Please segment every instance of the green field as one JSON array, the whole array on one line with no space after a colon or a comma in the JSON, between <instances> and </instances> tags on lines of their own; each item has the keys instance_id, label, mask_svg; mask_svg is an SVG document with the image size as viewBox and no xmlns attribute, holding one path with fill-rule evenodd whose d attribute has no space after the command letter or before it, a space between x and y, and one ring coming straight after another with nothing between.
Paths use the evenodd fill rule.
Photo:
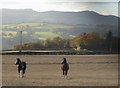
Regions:
<instances>
[{"instance_id":1,"label":"green field","mask_svg":"<svg viewBox=\"0 0 120 88\"><path fill-rule=\"evenodd\" d=\"M51 32L35 32L35 33L34 37L40 39L48 39L46 38L53 39L55 37L61 36L59 34Z\"/></svg>"},{"instance_id":2,"label":"green field","mask_svg":"<svg viewBox=\"0 0 120 88\"><path fill-rule=\"evenodd\" d=\"M59 24L45 23L22 23L20 24L14 24L4 25L0 25L0 27L2 30L3 38L9 38L9 39L17 36L17 32L20 33L18 32L22 30L23 32L23 34L30 35L34 38L39 39L44 39L51 38L49 39L56 37L61 36L61 33L56 31L62 29L67 29L72 28L72 25Z\"/></svg>"},{"instance_id":3,"label":"green field","mask_svg":"<svg viewBox=\"0 0 120 88\"><path fill-rule=\"evenodd\" d=\"M0 28L4 28L2 29L7 28L12 28L21 29L32 28L30 27L35 28L45 28L50 29L48 28L52 29L51 28L57 29L55 28L72 28L72 25L61 24L47 23L23 23L19 24L14 24L4 25L0 25Z\"/></svg>"}]
</instances>

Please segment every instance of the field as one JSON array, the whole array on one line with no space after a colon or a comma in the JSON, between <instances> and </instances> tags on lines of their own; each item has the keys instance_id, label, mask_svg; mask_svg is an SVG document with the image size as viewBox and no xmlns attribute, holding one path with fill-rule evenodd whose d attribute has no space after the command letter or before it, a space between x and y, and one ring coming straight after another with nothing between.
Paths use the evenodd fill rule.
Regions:
<instances>
[{"instance_id":1,"label":"field","mask_svg":"<svg viewBox=\"0 0 120 88\"><path fill-rule=\"evenodd\" d=\"M53 55L47 56L49 55L20 55L3 55L2 58L2 85L5 86L117 86L118 84L118 56L116 55L75 55L77 56L69 55L65 55L67 56L61 55L56 55L58 56ZM27 62L26 78L18 78L17 72L17 68L15 64L14 63L17 57L21 58L22 60ZM64 56L65 57L66 57L69 63L70 67L70 68L67 79L63 79L62 76L62 72L60 68L61 67L60 62Z\"/></svg>"},{"instance_id":2,"label":"field","mask_svg":"<svg viewBox=\"0 0 120 88\"><path fill-rule=\"evenodd\" d=\"M21 24L14 24L4 25L0 25L0 29L4 29L2 30L0 30L0 31L3 35L4 38L10 38L8 39L14 38L18 35L17 32L22 30L24 35L28 35L27 34L29 35L30 32L31 34L34 38L38 39L42 37L43 39L47 38L51 39L57 36L60 36L60 32L56 33L58 32L54 30L61 29L68 29L74 27L71 25L59 24L45 23L23 23Z\"/></svg>"}]
</instances>

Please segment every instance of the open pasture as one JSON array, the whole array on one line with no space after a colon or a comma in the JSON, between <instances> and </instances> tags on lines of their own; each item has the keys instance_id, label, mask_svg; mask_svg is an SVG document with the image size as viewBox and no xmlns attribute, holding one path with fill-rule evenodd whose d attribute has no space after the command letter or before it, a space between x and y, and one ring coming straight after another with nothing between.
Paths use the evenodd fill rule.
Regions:
<instances>
[{"instance_id":1,"label":"open pasture","mask_svg":"<svg viewBox=\"0 0 120 88\"><path fill-rule=\"evenodd\" d=\"M2 58L2 85L5 86L117 86L118 84L118 55L3 55ZM17 68L15 64L14 65L15 59L19 57L22 60L27 62L26 78L18 78L17 75ZM66 57L69 63L70 67L70 68L67 79L63 79L62 76L62 72L60 68L61 66L60 62L64 56L65 57Z\"/></svg>"}]
</instances>

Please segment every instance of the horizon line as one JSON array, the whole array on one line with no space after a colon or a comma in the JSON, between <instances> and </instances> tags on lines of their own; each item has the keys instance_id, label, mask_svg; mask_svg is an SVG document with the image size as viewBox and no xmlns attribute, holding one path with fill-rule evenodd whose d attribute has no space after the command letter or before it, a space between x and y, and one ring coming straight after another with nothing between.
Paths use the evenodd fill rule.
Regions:
<instances>
[{"instance_id":1,"label":"horizon line","mask_svg":"<svg viewBox=\"0 0 120 88\"><path fill-rule=\"evenodd\" d=\"M0 8L2 11L3 9L10 10L31 10L39 13L39 12L43 13L41 12L45 13L43 12L63 12L63 13L67 12L71 12L72 14L72 12L76 13L83 12L87 11L96 13L100 15L107 16L113 16L120 17L117 13L117 15L109 14L103 14L99 12L91 10L87 10L75 11L65 11L53 10L43 11L38 11L31 8L27 8L21 9L23 8L19 9L21 8L16 9L8 8Z\"/></svg>"}]
</instances>

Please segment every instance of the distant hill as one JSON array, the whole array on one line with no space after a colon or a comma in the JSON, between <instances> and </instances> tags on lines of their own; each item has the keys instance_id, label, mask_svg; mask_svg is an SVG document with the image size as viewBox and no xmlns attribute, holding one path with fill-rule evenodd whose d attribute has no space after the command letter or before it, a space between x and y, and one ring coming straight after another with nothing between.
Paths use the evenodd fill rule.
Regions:
<instances>
[{"instance_id":1,"label":"distant hill","mask_svg":"<svg viewBox=\"0 0 120 88\"><path fill-rule=\"evenodd\" d=\"M2 20L3 24L12 24L19 23L34 22L43 22L56 23L71 24L80 24L95 25L116 25L119 18L120 21L120 18L115 16L109 15L102 15L92 11L88 11L74 12L65 12L53 11L41 12L37 12L31 9L18 9L20 10L16 9L1 9L2 11Z\"/></svg>"},{"instance_id":2,"label":"distant hill","mask_svg":"<svg viewBox=\"0 0 120 88\"><path fill-rule=\"evenodd\" d=\"M23 30L23 43L29 42L33 42L41 40L50 39L51 39L58 36L62 38L71 38L77 35L90 32L96 32L100 34L100 36L104 37L104 33L105 35L110 29L112 32L114 37L115 36L119 36L118 33L118 24L117 26L118 19L120 23L120 18L115 16L109 15L108 16L102 15L92 11L73 12L63 12L53 11L41 12L37 12L31 9L25 9L21 10L13 9L0 9L0 12L2 12L2 25L0 25L0 29L2 29L2 32L0 32L0 37L2 37L2 49L4 50L11 49L14 45L19 44L20 40L20 35L19 31L22 30ZM6 24L8 25L5 25ZM24 28L21 28L22 27Z\"/></svg>"}]
</instances>

